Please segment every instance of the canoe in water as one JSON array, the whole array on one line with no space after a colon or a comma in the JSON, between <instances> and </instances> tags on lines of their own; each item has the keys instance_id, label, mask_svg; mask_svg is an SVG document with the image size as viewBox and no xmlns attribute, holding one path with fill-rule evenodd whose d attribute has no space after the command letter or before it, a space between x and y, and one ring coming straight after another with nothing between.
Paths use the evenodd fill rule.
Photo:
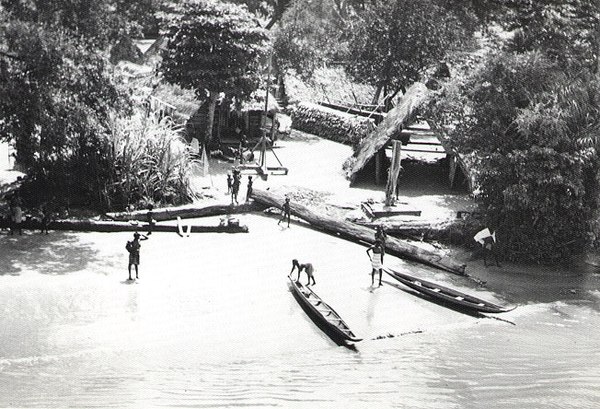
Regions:
<instances>
[{"instance_id":1,"label":"canoe in water","mask_svg":"<svg viewBox=\"0 0 600 409\"><path fill-rule=\"evenodd\" d=\"M357 342L363 340L355 335L335 310L321 299L310 287L302 285L299 281L294 280L288 276L293 294L303 308L319 326L322 329L335 341L344 341Z\"/></svg>"},{"instance_id":2,"label":"canoe in water","mask_svg":"<svg viewBox=\"0 0 600 409\"><path fill-rule=\"evenodd\" d=\"M390 269L384 269L388 274L406 286L420 293L425 294L435 299L456 307L473 311L489 313L500 313L509 311L515 308L507 308L464 293L435 283L411 276L405 273Z\"/></svg>"}]
</instances>

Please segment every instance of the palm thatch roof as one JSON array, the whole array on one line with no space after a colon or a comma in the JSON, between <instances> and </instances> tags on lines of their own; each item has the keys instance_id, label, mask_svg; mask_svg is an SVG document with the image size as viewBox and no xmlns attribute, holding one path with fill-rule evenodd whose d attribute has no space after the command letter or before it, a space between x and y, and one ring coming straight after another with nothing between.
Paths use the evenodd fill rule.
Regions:
<instances>
[{"instance_id":1,"label":"palm thatch roof","mask_svg":"<svg viewBox=\"0 0 600 409\"><path fill-rule=\"evenodd\" d=\"M430 90L422 83L418 82L411 85L395 107L389 111L383 121L366 138L362 140L354 154L355 159L349 174L351 181L353 181L360 170L362 170L368 162L380 149L384 148L393 137L401 132L414 119L417 109L424 104L430 94Z\"/></svg>"}]
</instances>

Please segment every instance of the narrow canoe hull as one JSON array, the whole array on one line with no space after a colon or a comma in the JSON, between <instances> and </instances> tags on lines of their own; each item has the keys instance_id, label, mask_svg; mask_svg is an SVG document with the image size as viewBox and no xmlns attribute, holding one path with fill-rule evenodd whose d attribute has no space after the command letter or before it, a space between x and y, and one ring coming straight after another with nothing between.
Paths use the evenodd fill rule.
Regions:
<instances>
[{"instance_id":1,"label":"narrow canoe hull","mask_svg":"<svg viewBox=\"0 0 600 409\"><path fill-rule=\"evenodd\" d=\"M315 323L320 328L338 344L349 342L358 342L362 340L355 335L332 307L326 303L311 289L294 280L288 276L293 295L304 310Z\"/></svg>"},{"instance_id":2,"label":"narrow canoe hull","mask_svg":"<svg viewBox=\"0 0 600 409\"><path fill-rule=\"evenodd\" d=\"M467 294L432 282L420 279L392 269L388 270L384 270L391 276L406 286L422 294L425 294L435 299L456 307L484 313L500 313L512 310Z\"/></svg>"}]
</instances>

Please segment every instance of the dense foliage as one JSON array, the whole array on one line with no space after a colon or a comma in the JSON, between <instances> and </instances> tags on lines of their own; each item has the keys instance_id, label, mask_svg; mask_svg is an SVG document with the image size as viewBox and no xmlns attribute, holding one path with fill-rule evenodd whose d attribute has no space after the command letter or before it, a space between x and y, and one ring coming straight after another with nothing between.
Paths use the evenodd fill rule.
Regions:
<instances>
[{"instance_id":1,"label":"dense foliage","mask_svg":"<svg viewBox=\"0 0 600 409\"><path fill-rule=\"evenodd\" d=\"M224 93L226 97L240 101L246 99L257 89L262 78L264 59L267 51L268 39L266 32L259 25L255 17L244 7L210 0L187 0L171 6L165 33L168 40L161 67L165 79L184 88L195 90L200 99L209 99L208 125L206 131L206 142L210 142L212 137L212 122L217 99L220 93Z\"/></svg>"},{"instance_id":2,"label":"dense foliage","mask_svg":"<svg viewBox=\"0 0 600 409\"><path fill-rule=\"evenodd\" d=\"M0 61L0 90L3 97L0 101L0 137L7 141L14 140L17 162L26 172L35 176L42 186L46 186L45 192L48 196L51 191L58 195L87 197L91 201L98 202L97 193L107 170L103 165L104 151L102 140L107 131L104 124L110 110L125 107L125 100L110 76L105 60L89 51L85 46L60 27L50 28L43 24L19 21L9 21L3 28L1 41L5 46L7 56Z\"/></svg>"},{"instance_id":3,"label":"dense foliage","mask_svg":"<svg viewBox=\"0 0 600 409\"><path fill-rule=\"evenodd\" d=\"M114 143L113 116L126 117L131 113L130 100L100 48L110 43L112 23L106 20L115 12L109 1L90 4L86 10L84 2L56 2L47 7L41 2L6 2L9 13L0 13L0 139L11 142L16 149L16 164L30 176L30 181L22 193L27 205L36 205L41 202L56 201L58 205L82 205L105 209L111 206L121 207L143 200L149 201L180 202L189 198L188 191L181 181L165 176L163 168L150 166L147 159L129 170L142 173L129 175L130 178L142 178L150 190L155 185L150 181L159 180L163 193L123 188L120 184L123 166ZM161 147L154 147L151 153L164 156L165 151L171 152L170 144L163 143ZM170 141L171 133L162 126L155 133L162 134Z\"/></svg>"},{"instance_id":4,"label":"dense foliage","mask_svg":"<svg viewBox=\"0 0 600 409\"><path fill-rule=\"evenodd\" d=\"M559 66L540 52L513 53L505 52L494 56L479 70L463 81L446 87L433 110L433 117L448 131L459 151L466 153L475 152L480 161L479 198L484 206L489 224L498 231L508 256L546 261L559 259L582 250L585 245L594 241L599 231L597 226L600 161L596 147L600 123L600 81L592 75L581 78L569 78Z\"/></svg>"},{"instance_id":5,"label":"dense foliage","mask_svg":"<svg viewBox=\"0 0 600 409\"><path fill-rule=\"evenodd\" d=\"M275 33L274 52L279 69L284 71L291 69L306 79L310 78L317 67L322 66L333 61L345 59L347 54L347 36L348 26L347 22L339 19L336 13L333 0L319 0L308 3L297 1L293 2L282 17L280 26Z\"/></svg>"},{"instance_id":6,"label":"dense foliage","mask_svg":"<svg viewBox=\"0 0 600 409\"><path fill-rule=\"evenodd\" d=\"M109 127L111 132L108 140L111 149L108 158L112 171L105 186L106 196L110 201L108 208L124 208L134 204L144 208L147 204L159 205L177 205L189 202L192 196L189 179L192 164L189 147L184 141L169 117L161 118L152 114L148 115L138 112L135 116L111 119Z\"/></svg>"},{"instance_id":7,"label":"dense foliage","mask_svg":"<svg viewBox=\"0 0 600 409\"><path fill-rule=\"evenodd\" d=\"M422 77L424 70L438 63L460 39L464 39L464 29L456 17L436 1L395 0L391 2L385 1L372 1L359 15L357 24L355 24L349 48L349 63L346 68L357 80L368 83L387 93L403 90ZM373 98L376 104L379 93Z\"/></svg>"}]
</instances>

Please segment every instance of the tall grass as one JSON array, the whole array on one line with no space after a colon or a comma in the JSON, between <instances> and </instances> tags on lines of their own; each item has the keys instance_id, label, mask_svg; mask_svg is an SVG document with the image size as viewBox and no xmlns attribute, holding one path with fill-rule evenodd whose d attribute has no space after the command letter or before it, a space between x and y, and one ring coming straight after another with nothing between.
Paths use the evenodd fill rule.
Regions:
<instances>
[{"instance_id":1,"label":"tall grass","mask_svg":"<svg viewBox=\"0 0 600 409\"><path fill-rule=\"evenodd\" d=\"M147 114L139 112L132 116L125 118L113 118L110 125L109 148L114 171L111 180L107 187L108 208L144 207L149 204L160 205L176 205L191 202L192 194L190 186L191 160L189 148L180 135L180 131L173 123L169 117L160 118L152 113Z\"/></svg>"}]
</instances>

